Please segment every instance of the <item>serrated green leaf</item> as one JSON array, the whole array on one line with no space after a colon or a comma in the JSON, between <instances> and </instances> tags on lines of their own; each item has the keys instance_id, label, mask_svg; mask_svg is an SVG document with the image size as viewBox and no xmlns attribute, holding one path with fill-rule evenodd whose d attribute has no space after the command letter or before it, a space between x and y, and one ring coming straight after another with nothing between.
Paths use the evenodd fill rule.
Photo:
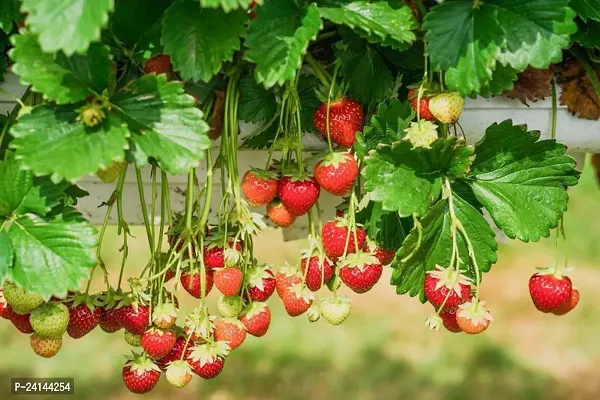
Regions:
<instances>
[{"instance_id":1,"label":"serrated green leaf","mask_svg":"<svg viewBox=\"0 0 600 400\"><path fill-rule=\"evenodd\" d=\"M110 115L96 127L90 128L76 120L78 105L67 105L58 107L46 106L35 107L31 113L23 115L11 129L11 134L15 137L10 146L16 150L16 158L20 160L25 168L30 169L37 175L51 175L54 182L62 180L73 181L87 174L95 173L98 169L107 167L115 160L124 160L124 150L128 147L127 139L128 129L124 122L118 118Z\"/></svg>"},{"instance_id":2,"label":"serrated green leaf","mask_svg":"<svg viewBox=\"0 0 600 400\"><path fill-rule=\"evenodd\" d=\"M6 33L10 33L13 27L13 21L19 18L19 5L18 0L2 0L0 3L0 29Z\"/></svg>"},{"instance_id":3,"label":"serrated green leaf","mask_svg":"<svg viewBox=\"0 0 600 400\"><path fill-rule=\"evenodd\" d=\"M589 19L593 19L600 22L600 2L597 0L569 0L569 6L576 11L580 18L586 21Z\"/></svg>"},{"instance_id":4,"label":"serrated green leaf","mask_svg":"<svg viewBox=\"0 0 600 400\"><path fill-rule=\"evenodd\" d=\"M8 274L11 280L29 291L40 293L46 300L55 295L64 297L68 290L77 290L84 279L88 278L90 270L96 263L96 252L97 242L96 231L87 221L81 222L74 220L67 221L60 219L50 221L31 215L27 215L15 220L10 227L9 233L14 253L14 263Z\"/></svg>"},{"instance_id":5,"label":"serrated green leaf","mask_svg":"<svg viewBox=\"0 0 600 400\"><path fill-rule=\"evenodd\" d=\"M410 231L392 264L393 271L391 282L396 288L398 294L407 293L411 296L419 295L421 301L425 301L423 288L426 271L435 270L436 264L447 268L451 262L452 248L451 219L449 198L436 203L421 220L422 232L416 226ZM477 263L480 272L487 272L497 260L496 252L498 247L495 238L495 234L480 212L455 193L451 193L453 211L457 219L462 225L472 245ZM474 264L470 258L465 238L461 232L457 230L456 239L459 254L460 268L469 277L475 281L476 276Z\"/></svg>"},{"instance_id":6,"label":"serrated green leaf","mask_svg":"<svg viewBox=\"0 0 600 400\"><path fill-rule=\"evenodd\" d=\"M11 154L7 159L0 163L0 182L4 182L0 187L0 216L8 217L12 214L24 214L30 212L36 213L42 215L50 209L40 194L39 188L33 186L33 172L21 169L21 165Z\"/></svg>"},{"instance_id":7,"label":"serrated green leaf","mask_svg":"<svg viewBox=\"0 0 600 400\"><path fill-rule=\"evenodd\" d=\"M411 9L407 6L393 6L387 1L376 1L372 2L364 1L323 0L318 2L318 7L322 17L337 24L349 26L362 36L372 42L399 48L405 48L407 44L412 43L416 38L414 31L418 26Z\"/></svg>"},{"instance_id":8,"label":"serrated green leaf","mask_svg":"<svg viewBox=\"0 0 600 400\"><path fill-rule=\"evenodd\" d=\"M67 55L71 55L76 52L83 53L88 49L90 43L100 39L101 29L107 24L109 12L114 9L114 0L24 0L21 9L24 13L28 13L27 24L33 32L39 35L39 43L44 52L52 53L61 50Z\"/></svg>"},{"instance_id":9,"label":"serrated green leaf","mask_svg":"<svg viewBox=\"0 0 600 400\"><path fill-rule=\"evenodd\" d=\"M523 241L535 241L550 235L550 229L556 227L559 219L567 207L568 196L565 187L577 184L580 173L575 169L575 161L565 153L566 147L552 140L539 140L541 134L537 131L528 131L525 125L513 125L510 119L487 128L484 138L475 147L475 159L472 165L469 182L477 199L488 210L496 225L510 238L517 238Z\"/></svg>"},{"instance_id":10,"label":"serrated green leaf","mask_svg":"<svg viewBox=\"0 0 600 400\"><path fill-rule=\"evenodd\" d=\"M252 76L248 76L240 81L240 98L238 110L238 117L246 122L259 123L257 122L269 121L274 117L277 111L277 99L275 93L271 90L267 90L262 86L256 83Z\"/></svg>"},{"instance_id":11,"label":"serrated green leaf","mask_svg":"<svg viewBox=\"0 0 600 400\"><path fill-rule=\"evenodd\" d=\"M390 95L393 85L393 76L376 47L369 45L366 41L359 38L354 35L344 35L343 41L338 43L336 47L336 56L340 63L340 68L339 73L344 79L349 94L360 103L367 107L379 103Z\"/></svg>"},{"instance_id":12,"label":"serrated green leaf","mask_svg":"<svg viewBox=\"0 0 600 400\"><path fill-rule=\"evenodd\" d=\"M242 9L247 10L254 1L252 0L200 0L202 7L207 8L221 8L227 12L241 8ZM262 1L257 1L258 4L262 3Z\"/></svg>"},{"instance_id":13,"label":"serrated green leaf","mask_svg":"<svg viewBox=\"0 0 600 400\"><path fill-rule=\"evenodd\" d=\"M300 101L300 111L301 127L303 132L316 132L316 127L314 126L313 119L315 113L322 103L318 97L316 91L319 87L320 83L318 79L313 75L301 74L298 83L297 90Z\"/></svg>"},{"instance_id":14,"label":"serrated green leaf","mask_svg":"<svg viewBox=\"0 0 600 400\"><path fill-rule=\"evenodd\" d=\"M465 95L479 91L492 79L492 75L498 61L507 64L518 71L522 71L529 65L542 69L547 67L551 63L560 61L562 57L562 49L570 45L570 34L575 33L574 14L567 6L567 0L537 0L524 2L516 1L494 0L484 2L477 8L473 8L473 1L460 1L446 2L431 9L424 20L423 27L426 31L427 50L434 70L446 70L446 82L449 88Z\"/></svg>"},{"instance_id":15,"label":"serrated green leaf","mask_svg":"<svg viewBox=\"0 0 600 400\"><path fill-rule=\"evenodd\" d=\"M135 157L139 166L143 166L149 157L157 159L160 167L171 174L185 173L189 168L197 166L204 155L204 151L210 147L210 140L207 135L209 128L203 118L202 112L195 107L195 102L192 96L185 94L182 84L178 82L167 82L165 75L158 75L150 74L142 77L128 86L127 90L115 97L112 101L118 110L122 119L126 121L131 133L131 139L134 145Z\"/></svg>"},{"instance_id":16,"label":"serrated green leaf","mask_svg":"<svg viewBox=\"0 0 600 400\"><path fill-rule=\"evenodd\" d=\"M220 9L201 9L197 3L184 0L179 0L168 8L163 19L162 42L165 52L170 55L175 69L184 80L200 80L207 81L220 70L224 61L231 61L235 51L240 49L241 43L239 38L244 36L246 31L245 23L248 18L246 12L242 10L226 13Z\"/></svg>"},{"instance_id":17,"label":"serrated green leaf","mask_svg":"<svg viewBox=\"0 0 600 400\"><path fill-rule=\"evenodd\" d=\"M30 34L14 35L12 40L15 47L10 54L15 63L12 68L14 73L20 76L21 83L32 86L33 90L42 93L49 100L55 101L59 104L79 101L93 94L100 94L105 89L110 87L115 77L115 72L113 64L109 57L109 51L105 46L98 44L91 45L86 54L67 57L61 52L54 55L42 52L36 37Z\"/></svg>"},{"instance_id":18,"label":"serrated green leaf","mask_svg":"<svg viewBox=\"0 0 600 400\"><path fill-rule=\"evenodd\" d=\"M243 141L242 147L245 148L256 150L262 149L270 147L273 143L277 134L279 127L278 120L276 119L267 124L262 128L245 137Z\"/></svg>"},{"instance_id":19,"label":"serrated green leaf","mask_svg":"<svg viewBox=\"0 0 600 400\"><path fill-rule=\"evenodd\" d=\"M269 88L277 84L282 84L294 78L302 63L303 57L311 40L315 39L322 26L319 10L313 4L301 9L294 0L285 0L273 1L266 1L258 10L256 19L251 23L245 45L248 49L245 56L247 60L256 63L255 75L256 81Z\"/></svg>"},{"instance_id":20,"label":"serrated green leaf","mask_svg":"<svg viewBox=\"0 0 600 400\"><path fill-rule=\"evenodd\" d=\"M579 29L577 33L573 35L573 40L577 41L583 46L589 48L600 48L600 22L593 20L588 20L587 22L578 24L579 25Z\"/></svg>"},{"instance_id":21,"label":"serrated green leaf","mask_svg":"<svg viewBox=\"0 0 600 400\"><path fill-rule=\"evenodd\" d=\"M148 0L118 0L115 5L115 9L110 19L110 25L111 31L126 47L132 47L142 40L155 25L161 21L164 12L173 2L173 0L153 0L150 6Z\"/></svg>"},{"instance_id":22,"label":"serrated green leaf","mask_svg":"<svg viewBox=\"0 0 600 400\"><path fill-rule=\"evenodd\" d=\"M493 73L492 79L485 84L480 90L479 93L472 93L469 97L475 98L479 95L485 97L489 97L495 95L499 95L514 88L514 83L518 78L518 74L516 70L509 66L504 66L501 64L497 64L496 68Z\"/></svg>"},{"instance_id":23,"label":"serrated green leaf","mask_svg":"<svg viewBox=\"0 0 600 400\"><path fill-rule=\"evenodd\" d=\"M13 262L13 251L10 239L10 237L6 231L0 229L0 282L3 282L4 277L6 276Z\"/></svg>"}]
</instances>

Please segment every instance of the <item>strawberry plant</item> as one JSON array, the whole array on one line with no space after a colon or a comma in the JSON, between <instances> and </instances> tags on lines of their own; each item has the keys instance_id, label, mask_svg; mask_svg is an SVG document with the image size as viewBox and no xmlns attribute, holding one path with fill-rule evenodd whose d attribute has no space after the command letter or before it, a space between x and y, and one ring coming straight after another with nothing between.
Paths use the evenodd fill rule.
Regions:
<instances>
[{"instance_id":1,"label":"strawberry plant","mask_svg":"<svg viewBox=\"0 0 600 400\"><path fill-rule=\"evenodd\" d=\"M559 0L512 1L504 0L445 1L283 0L157 0L150 6L140 0L5 0L0 3L0 72L13 72L27 88L17 107L0 121L0 315L31 336L31 348L45 358L60 352L64 333L78 340L98 327L110 334L124 329L125 341L142 350L123 365L123 383L136 394L151 391L163 373L176 388L186 386L195 374L208 380L220 374L232 350L243 344L247 335L267 335L272 316L268 304L275 290L289 315L339 325L351 316L351 300L345 293L371 291L389 267L397 294L407 294L434 305L434 314L426 321L430 328L475 334L486 330L493 319L479 285L497 259L497 243L492 225L514 240L537 241L554 231L564 240L563 215L567 208L567 188L576 185L580 176L564 145L556 142L556 106L560 100L575 116L600 119L599 48L600 8L592 2ZM540 132L511 120L493 122L478 143L472 143L459 124L466 97L497 95L531 102L551 96L554 107L551 139L540 139ZM277 227L290 227L300 220L308 222L308 249L278 271L263 263L253 244L266 225L260 208ZM529 286L534 306L544 312L563 315L579 303L579 293L559 261L532 276ZM122 206L139 201L151 256L140 275L124 282L130 232ZM76 183L90 173L115 188L103 205L105 221L97 230L77 209L77 201L88 193ZM122 239L120 271L109 270L100 257L105 231L113 216ZM170 195L170 176L187 175L184 208L178 210ZM264 164L240 172L238 155L245 149L264 150ZM335 219L329 219L319 200L326 193L340 199ZM137 181L138 198L124 198L123 188L128 172ZM106 289L100 293L89 293L94 272L102 275ZM190 311L178 303L181 295L197 299ZM216 310L209 309L206 297L219 296ZM310 136L321 141L321 151L307 145ZM564 88L559 99L554 80ZM147 170L151 184L143 185Z\"/></svg>"}]
</instances>

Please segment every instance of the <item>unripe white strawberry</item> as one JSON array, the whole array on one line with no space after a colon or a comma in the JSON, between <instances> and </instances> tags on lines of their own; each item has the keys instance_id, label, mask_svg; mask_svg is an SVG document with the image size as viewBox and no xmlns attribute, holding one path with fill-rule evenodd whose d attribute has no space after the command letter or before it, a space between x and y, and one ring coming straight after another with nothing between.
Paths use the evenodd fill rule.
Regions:
<instances>
[{"instance_id":1,"label":"unripe white strawberry","mask_svg":"<svg viewBox=\"0 0 600 400\"><path fill-rule=\"evenodd\" d=\"M457 122L461 115L464 105L464 99L458 92L450 92L437 95L431 98L429 104L429 110L437 120L443 123L450 124Z\"/></svg>"}]
</instances>

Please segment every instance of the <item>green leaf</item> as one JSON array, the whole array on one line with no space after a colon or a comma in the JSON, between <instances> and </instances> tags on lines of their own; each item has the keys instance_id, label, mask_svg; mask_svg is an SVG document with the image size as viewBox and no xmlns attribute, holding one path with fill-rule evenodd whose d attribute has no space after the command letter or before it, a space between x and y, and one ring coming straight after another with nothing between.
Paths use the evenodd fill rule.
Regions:
<instances>
[{"instance_id":1,"label":"green leaf","mask_svg":"<svg viewBox=\"0 0 600 400\"><path fill-rule=\"evenodd\" d=\"M589 20L585 23L581 23L579 27L579 31L574 35L573 34L573 39L578 42L583 46L589 48L600 48L600 22L593 20Z\"/></svg>"},{"instance_id":2,"label":"green leaf","mask_svg":"<svg viewBox=\"0 0 600 400\"><path fill-rule=\"evenodd\" d=\"M150 7L147 0L120 0L115 3L115 9L110 19L110 26L111 30L122 43L128 47L132 47L142 40L142 38L152 30L156 23L161 21L164 12L171 4L174 0L153 0Z\"/></svg>"},{"instance_id":3,"label":"green leaf","mask_svg":"<svg viewBox=\"0 0 600 400\"><path fill-rule=\"evenodd\" d=\"M79 101L95 93L100 94L105 89L110 87L115 78L114 66L109 57L109 51L105 46L98 44L92 44L85 55L74 55L67 58L62 52L54 55L43 52L38 43L36 37L30 34L14 35L12 40L15 47L10 54L15 63L12 68L14 73L20 76L22 84L31 85L33 90L44 94L45 98L61 104Z\"/></svg>"},{"instance_id":4,"label":"green leaf","mask_svg":"<svg viewBox=\"0 0 600 400\"><path fill-rule=\"evenodd\" d=\"M391 282L396 288L398 294L409 293L410 296L420 295L421 301L425 301L423 288L426 271L435 270L436 264L447 268L451 261L452 243L450 203L449 198L436 203L421 220L422 231L416 226L409 232L392 265L393 270ZM473 248L479 272L487 272L497 260L496 252L498 247L495 238L495 234L480 212L455 193L451 193L452 205L453 212L465 231ZM476 281L475 267L469 255L467 243L464 235L457 228L456 239L459 257L462 262L459 267L469 277Z\"/></svg>"},{"instance_id":5,"label":"green leaf","mask_svg":"<svg viewBox=\"0 0 600 400\"><path fill-rule=\"evenodd\" d=\"M305 132L317 132L313 122L313 117L318 108L323 104L317 95L317 91L320 86L319 80L313 75L301 74L298 83L297 90L300 101L300 115L302 131Z\"/></svg>"},{"instance_id":6,"label":"green leaf","mask_svg":"<svg viewBox=\"0 0 600 400\"><path fill-rule=\"evenodd\" d=\"M277 134L279 127L279 119L274 119L274 120L258 129L258 130L245 137L243 141L242 147L255 150L267 148L271 147L274 141Z\"/></svg>"},{"instance_id":7,"label":"green leaf","mask_svg":"<svg viewBox=\"0 0 600 400\"><path fill-rule=\"evenodd\" d=\"M159 167L172 174L185 173L189 168L198 166L199 162L203 157L204 151L210 147L210 140L207 135L209 128L203 118L202 112L195 107L195 102L192 96L185 94L182 84L178 82L167 82L165 75L158 75L150 74L142 77L128 86L127 90L113 99L113 103L119 111L120 117L127 122L131 135L136 160L139 166L143 166L149 157L157 158Z\"/></svg>"},{"instance_id":8,"label":"green leaf","mask_svg":"<svg viewBox=\"0 0 600 400\"><path fill-rule=\"evenodd\" d=\"M238 110L238 117L247 122L258 123L256 122L270 121L275 115L277 111L277 99L275 93L266 89L262 86L256 83L252 76L249 75L240 82L240 98Z\"/></svg>"},{"instance_id":9,"label":"green leaf","mask_svg":"<svg viewBox=\"0 0 600 400\"><path fill-rule=\"evenodd\" d=\"M319 12L313 4L301 9L294 0L280 0L278 1L268 1L257 10L257 17L250 25L248 37L246 38L245 45L248 49L245 55L246 59L257 64L255 71L256 81L269 88L277 84L281 84L292 79L296 76L296 72L302 64L302 60L310 41L314 39L322 27L322 23Z\"/></svg>"},{"instance_id":10,"label":"green leaf","mask_svg":"<svg viewBox=\"0 0 600 400\"><path fill-rule=\"evenodd\" d=\"M378 51L376 47L369 45L366 41L359 38L354 35L345 35L343 41L338 43L336 47L336 54L341 66L339 72L347 86L348 93L359 102L365 106L369 106L380 103L384 99L390 95L393 85L393 77L382 56Z\"/></svg>"},{"instance_id":11,"label":"green leaf","mask_svg":"<svg viewBox=\"0 0 600 400\"><path fill-rule=\"evenodd\" d=\"M41 106L34 108L30 114L26 114L20 117L19 122L12 127L11 133L15 138L11 143L11 147L16 149L16 156L22 163L24 168L30 169L37 175L51 175L54 182L64 179L71 182L87 174L95 173L99 168L106 168L115 160L124 160L124 151L128 146L127 142L128 130L124 122L118 118L109 115L104 121L94 128L90 128L75 120L78 116L77 105L54 106Z\"/></svg>"},{"instance_id":12,"label":"green leaf","mask_svg":"<svg viewBox=\"0 0 600 400\"><path fill-rule=\"evenodd\" d=\"M220 70L223 62L232 60L234 52L240 49L241 44L240 37L244 36L246 31L245 22L249 18L244 10L227 13L220 9L201 9L197 3L185 0L179 0L169 7L163 19L162 43L166 53L170 55L174 66L184 80L200 80L207 81Z\"/></svg>"},{"instance_id":13,"label":"green leaf","mask_svg":"<svg viewBox=\"0 0 600 400\"><path fill-rule=\"evenodd\" d=\"M565 153L567 147L552 140L539 140L541 134L537 131L528 131L525 125L513 125L510 119L497 124L491 125L486 131L484 138L475 147L475 156L470 173L470 184L477 199L488 210L496 225L510 238L517 238L523 241L535 241L550 235L550 229L556 227L559 219L567 207L568 196L565 187L577 184L580 173L575 169L575 161Z\"/></svg>"},{"instance_id":14,"label":"green leaf","mask_svg":"<svg viewBox=\"0 0 600 400\"><path fill-rule=\"evenodd\" d=\"M576 11L580 18L586 21L589 19L593 19L600 22L600 3L596 0L569 0L569 6Z\"/></svg>"},{"instance_id":15,"label":"green leaf","mask_svg":"<svg viewBox=\"0 0 600 400\"><path fill-rule=\"evenodd\" d=\"M23 0L21 11L28 14L27 24L33 32L39 35L39 42L44 52L55 52L61 50L68 56L75 52L83 53L87 50L90 43L100 39L101 29L107 24L109 12L114 9L114 0Z\"/></svg>"},{"instance_id":16,"label":"green leaf","mask_svg":"<svg viewBox=\"0 0 600 400\"><path fill-rule=\"evenodd\" d=\"M13 262L13 251L10 239L10 237L6 231L0 229L0 282L3 282L4 277L6 276Z\"/></svg>"},{"instance_id":17,"label":"green leaf","mask_svg":"<svg viewBox=\"0 0 600 400\"><path fill-rule=\"evenodd\" d=\"M387 1L376 1L372 2L364 1L323 0L318 2L319 11L322 17L340 25L342 24L350 27L363 37L367 38L370 42L400 48L407 48L406 44L412 43L416 38L414 31L418 26L411 9L407 6L393 6Z\"/></svg>"},{"instance_id":18,"label":"green leaf","mask_svg":"<svg viewBox=\"0 0 600 400\"><path fill-rule=\"evenodd\" d=\"M536 0L524 2L499 0L484 1L478 8L474 8L472 1L461 0L444 3L432 8L424 20L423 27L426 31L427 50L433 70L446 70L446 82L449 88L466 95L479 91L491 80L498 61L507 64L518 71L522 71L529 65L542 69L562 59L562 49L570 45L570 34L575 33L576 27L573 21L574 13L567 6L567 0Z\"/></svg>"},{"instance_id":19,"label":"green leaf","mask_svg":"<svg viewBox=\"0 0 600 400\"><path fill-rule=\"evenodd\" d=\"M19 19L20 16L19 11L19 5L18 0L0 0L0 29L8 34L12 31L13 25L13 21ZM0 275L0 282L1 280L1 273Z\"/></svg>"},{"instance_id":20,"label":"green leaf","mask_svg":"<svg viewBox=\"0 0 600 400\"><path fill-rule=\"evenodd\" d=\"M14 265L9 270L9 276L12 281L26 289L41 294L46 300L55 295L63 297L70 290L77 290L85 279L89 276L90 268L96 265L96 249L97 245L96 230L87 222L82 222L74 220L67 221L60 219L49 221L32 215L28 215L15 220L10 227L9 233L14 253Z\"/></svg>"},{"instance_id":21,"label":"green leaf","mask_svg":"<svg viewBox=\"0 0 600 400\"><path fill-rule=\"evenodd\" d=\"M0 216L7 217L13 214L22 214L31 212L43 215L50 210L40 193L40 189L33 184L33 173L30 171L23 170L21 164L10 155L6 160L0 163L0 182L4 182L0 187Z\"/></svg>"},{"instance_id":22,"label":"green leaf","mask_svg":"<svg viewBox=\"0 0 600 400\"><path fill-rule=\"evenodd\" d=\"M489 97L495 95L499 95L514 88L514 83L518 78L518 74L516 70L509 66L504 66L501 64L497 64L496 68L493 73L492 79L488 82L480 89L479 94L484 97ZM470 96L474 98L477 97L477 93L473 92Z\"/></svg>"},{"instance_id":23,"label":"green leaf","mask_svg":"<svg viewBox=\"0 0 600 400\"><path fill-rule=\"evenodd\" d=\"M202 8L221 8L227 12L240 8L244 10L247 10L253 2L253 0L200 0ZM262 1L257 2L260 4Z\"/></svg>"}]
</instances>

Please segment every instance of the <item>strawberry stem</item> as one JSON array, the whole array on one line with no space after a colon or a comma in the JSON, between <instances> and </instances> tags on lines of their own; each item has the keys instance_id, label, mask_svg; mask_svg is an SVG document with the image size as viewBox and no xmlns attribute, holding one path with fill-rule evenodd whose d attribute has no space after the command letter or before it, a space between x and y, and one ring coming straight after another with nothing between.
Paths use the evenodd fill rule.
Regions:
<instances>
[{"instance_id":1,"label":"strawberry stem","mask_svg":"<svg viewBox=\"0 0 600 400\"><path fill-rule=\"evenodd\" d=\"M129 250L128 247L128 242L129 228L124 218L123 209L123 190L125 178L127 173L128 165L126 165L123 169L118 179L117 184L115 191L117 195L117 200L118 228L117 230L119 235L123 234L123 245L121 249L122 253L122 260L119 274L118 283L118 290L120 290L122 281L123 273Z\"/></svg>"},{"instance_id":2,"label":"strawberry stem","mask_svg":"<svg viewBox=\"0 0 600 400\"><path fill-rule=\"evenodd\" d=\"M327 89L331 87L333 80L333 78L320 64L312 55L310 52L307 52L305 56L305 60L311 68L314 74L319 80L323 86Z\"/></svg>"},{"instance_id":3,"label":"strawberry stem","mask_svg":"<svg viewBox=\"0 0 600 400\"><path fill-rule=\"evenodd\" d=\"M141 170L139 167L135 167L137 185L140 202L144 224L150 249L152 260L154 257L154 253L153 238L150 225L144 191L143 184L143 180L141 174Z\"/></svg>"}]
</instances>

